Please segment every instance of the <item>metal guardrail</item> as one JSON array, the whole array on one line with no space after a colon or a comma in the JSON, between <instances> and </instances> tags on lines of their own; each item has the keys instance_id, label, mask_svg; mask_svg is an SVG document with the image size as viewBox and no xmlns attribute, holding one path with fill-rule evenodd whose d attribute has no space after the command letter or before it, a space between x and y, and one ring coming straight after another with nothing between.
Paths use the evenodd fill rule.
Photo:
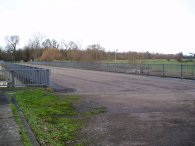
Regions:
<instances>
[{"instance_id":1,"label":"metal guardrail","mask_svg":"<svg viewBox=\"0 0 195 146\"><path fill-rule=\"evenodd\" d=\"M23 65L16 64L12 63L2 62L4 63L0 63L1 67L0 74L0 86L10 86L14 87L25 86L49 86L50 84L50 71L47 69L45 69L34 67Z\"/></svg>"},{"instance_id":2,"label":"metal guardrail","mask_svg":"<svg viewBox=\"0 0 195 146\"><path fill-rule=\"evenodd\" d=\"M31 64L40 65L46 65L59 67L72 68L80 69L93 70L110 72L125 73L130 74L149 75L155 76L170 77L180 78L191 79L195 79L195 65L187 65L167 64L138 64L118 63L98 63L78 62L30 62Z\"/></svg>"}]
</instances>

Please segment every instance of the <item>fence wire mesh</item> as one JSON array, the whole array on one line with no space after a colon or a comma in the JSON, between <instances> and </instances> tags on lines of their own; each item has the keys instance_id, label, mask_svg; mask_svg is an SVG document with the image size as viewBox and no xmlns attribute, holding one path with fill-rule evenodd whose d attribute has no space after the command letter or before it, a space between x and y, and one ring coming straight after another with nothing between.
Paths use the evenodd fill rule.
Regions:
<instances>
[{"instance_id":1,"label":"fence wire mesh","mask_svg":"<svg viewBox=\"0 0 195 146\"><path fill-rule=\"evenodd\" d=\"M138 64L118 63L97 63L79 62L31 62L31 64L42 65L46 65L59 67L72 68L80 69L93 70L101 71L114 72L131 74L150 75L157 76L172 77L190 79L195 79L195 65L188 65L168 64Z\"/></svg>"}]
</instances>

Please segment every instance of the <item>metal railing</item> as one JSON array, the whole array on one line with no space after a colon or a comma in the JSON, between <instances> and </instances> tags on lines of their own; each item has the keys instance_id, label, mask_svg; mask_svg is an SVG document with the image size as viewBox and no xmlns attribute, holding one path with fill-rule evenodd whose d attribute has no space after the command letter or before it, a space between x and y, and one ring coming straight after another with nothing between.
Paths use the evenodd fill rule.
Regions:
<instances>
[{"instance_id":1,"label":"metal railing","mask_svg":"<svg viewBox=\"0 0 195 146\"><path fill-rule=\"evenodd\" d=\"M97 63L79 62L30 62L31 64L42 65L46 65L60 67L70 68L83 69L90 70L105 71L110 72L125 73L130 74L149 75L157 76L168 77L182 78L189 79L195 79L195 65L188 65L168 64L138 64L118 63Z\"/></svg>"},{"instance_id":2,"label":"metal railing","mask_svg":"<svg viewBox=\"0 0 195 146\"><path fill-rule=\"evenodd\" d=\"M4 63L0 63L1 68L0 73L0 86L10 86L14 87L25 86L49 86L50 84L50 71L47 69L45 69L34 67L23 65L11 63L3 62Z\"/></svg>"}]
</instances>

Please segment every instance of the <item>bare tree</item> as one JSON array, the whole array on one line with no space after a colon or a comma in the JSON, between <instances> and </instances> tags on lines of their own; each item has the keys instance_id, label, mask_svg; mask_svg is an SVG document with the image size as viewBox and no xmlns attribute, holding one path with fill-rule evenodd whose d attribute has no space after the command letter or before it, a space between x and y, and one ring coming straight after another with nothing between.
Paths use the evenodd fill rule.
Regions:
<instances>
[{"instance_id":1,"label":"bare tree","mask_svg":"<svg viewBox=\"0 0 195 146\"><path fill-rule=\"evenodd\" d=\"M5 37L5 38L7 45L6 46L7 52L11 53L15 59L16 48L19 43L19 36L17 35L13 35L9 36Z\"/></svg>"},{"instance_id":2,"label":"bare tree","mask_svg":"<svg viewBox=\"0 0 195 146\"><path fill-rule=\"evenodd\" d=\"M45 49L51 48L51 43L50 39L46 39L42 44Z\"/></svg>"},{"instance_id":3,"label":"bare tree","mask_svg":"<svg viewBox=\"0 0 195 146\"><path fill-rule=\"evenodd\" d=\"M46 39L42 44L44 48L54 48L58 49L59 48L59 44L55 39L49 40L51 39Z\"/></svg>"},{"instance_id":4,"label":"bare tree","mask_svg":"<svg viewBox=\"0 0 195 146\"><path fill-rule=\"evenodd\" d=\"M61 43L60 48L63 49L67 50L68 45L67 44L65 40L61 40Z\"/></svg>"},{"instance_id":5,"label":"bare tree","mask_svg":"<svg viewBox=\"0 0 195 146\"><path fill-rule=\"evenodd\" d=\"M51 43L52 48L54 48L58 49L60 45L59 44L54 38L53 40L52 38Z\"/></svg>"},{"instance_id":6,"label":"bare tree","mask_svg":"<svg viewBox=\"0 0 195 146\"><path fill-rule=\"evenodd\" d=\"M14 51L12 52L16 51L17 44L19 44L19 36L15 35L11 35L13 36L7 36L5 39L7 43L7 44L10 48L11 49Z\"/></svg>"},{"instance_id":7,"label":"bare tree","mask_svg":"<svg viewBox=\"0 0 195 146\"><path fill-rule=\"evenodd\" d=\"M42 48L41 44L42 45L43 38L45 37L43 34L39 33L35 33L33 36L33 38L29 40L28 44L28 48L29 47L33 49L41 49Z\"/></svg>"},{"instance_id":8,"label":"bare tree","mask_svg":"<svg viewBox=\"0 0 195 146\"><path fill-rule=\"evenodd\" d=\"M66 49L75 50L79 49L78 45L76 43L72 41L71 41L67 44Z\"/></svg>"},{"instance_id":9,"label":"bare tree","mask_svg":"<svg viewBox=\"0 0 195 146\"><path fill-rule=\"evenodd\" d=\"M37 59L39 59L41 56L43 51L42 47L43 49L42 44L42 43L44 36L44 35L40 33L35 33L32 38L33 39L29 39L29 41L27 45L25 46L32 50L32 58L31 58L32 60Z\"/></svg>"}]
</instances>

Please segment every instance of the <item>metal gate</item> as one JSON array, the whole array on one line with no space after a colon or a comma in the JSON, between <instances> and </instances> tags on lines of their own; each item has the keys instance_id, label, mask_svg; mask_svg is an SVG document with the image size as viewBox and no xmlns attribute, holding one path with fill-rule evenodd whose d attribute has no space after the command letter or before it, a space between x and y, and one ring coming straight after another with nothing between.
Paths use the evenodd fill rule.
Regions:
<instances>
[{"instance_id":1,"label":"metal gate","mask_svg":"<svg viewBox=\"0 0 195 146\"><path fill-rule=\"evenodd\" d=\"M38 68L22 65L15 64L9 63L3 63L2 65L1 63L0 76L0 87L13 87L30 86L49 86L50 84L50 71L47 69Z\"/></svg>"},{"instance_id":2,"label":"metal gate","mask_svg":"<svg viewBox=\"0 0 195 146\"><path fill-rule=\"evenodd\" d=\"M49 86L49 72L48 70L40 69L25 69L21 70L0 70L0 86L7 87L13 87L30 86Z\"/></svg>"},{"instance_id":3,"label":"metal gate","mask_svg":"<svg viewBox=\"0 0 195 146\"><path fill-rule=\"evenodd\" d=\"M8 85L8 80L9 80L4 70L0 70L0 87L7 87Z\"/></svg>"}]
</instances>

